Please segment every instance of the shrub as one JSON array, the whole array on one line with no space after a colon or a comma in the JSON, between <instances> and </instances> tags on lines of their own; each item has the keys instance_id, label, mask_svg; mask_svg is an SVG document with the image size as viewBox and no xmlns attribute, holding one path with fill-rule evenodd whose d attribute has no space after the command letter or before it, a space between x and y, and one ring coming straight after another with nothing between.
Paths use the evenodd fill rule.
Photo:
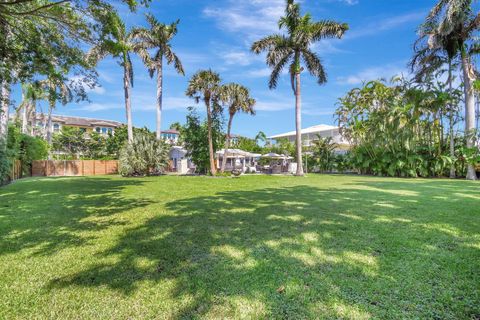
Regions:
<instances>
[{"instance_id":1,"label":"shrub","mask_svg":"<svg viewBox=\"0 0 480 320\"><path fill-rule=\"evenodd\" d=\"M169 147L165 142L156 140L153 134L144 132L134 134L134 139L132 143L128 143L120 150L119 165L119 171L122 176L140 176L160 174L167 167L169 158Z\"/></svg>"},{"instance_id":2,"label":"shrub","mask_svg":"<svg viewBox=\"0 0 480 320\"><path fill-rule=\"evenodd\" d=\"M6 147L4 140L0 139L0 185L6 183L9 177L11 166L11 162L8 150Z\"/></svg>"}]
</instances>

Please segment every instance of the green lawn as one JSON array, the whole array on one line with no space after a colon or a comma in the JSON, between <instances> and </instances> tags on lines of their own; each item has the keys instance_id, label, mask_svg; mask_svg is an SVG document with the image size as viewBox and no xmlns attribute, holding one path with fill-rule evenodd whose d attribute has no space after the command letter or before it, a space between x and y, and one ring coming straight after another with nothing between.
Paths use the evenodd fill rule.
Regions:
<instances>
[{"instance_id":1,"label":"green lawn","mask_svg":"<svg viewBox=\"0 0 480 320\"><path fill-rule=\"evenodd\" d=\"M480 319L480 184L466 181L385 179L354 176L330 176L312 175L306 178L257 176L245 176L240 178L174 177L170 176L133 179L115 177L26 179L0 189L0 319L29 318L90 319L262 318L431 319Z\"/></svg>"}]
</instances>

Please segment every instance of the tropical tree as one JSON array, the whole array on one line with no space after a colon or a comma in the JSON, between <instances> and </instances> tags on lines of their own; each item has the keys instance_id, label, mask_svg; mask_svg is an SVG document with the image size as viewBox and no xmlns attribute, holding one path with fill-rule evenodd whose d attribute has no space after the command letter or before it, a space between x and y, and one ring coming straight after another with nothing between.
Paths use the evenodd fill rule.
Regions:
<instances>
[{"instance_id":1,"label":"tropical tree","mask_svg":"<svg viewBox=\"0 0 480 320\"><path fill-rule=\"evenodd\" d=\"M156 92L157 96L156 125L156 138L161 140L161 126L162 106L163 84L163 60L166 59L167 64L173 64L173 65L178 74L184 75L184 70L180 60L173 50L170 42L177 33L177 27L179 20L168 25L159 22L153 15L147 14L146 19L150 25L150 29L142 28L133 29L132 32L133 37L136 41L134 49L140 56L147 67L151 78L156 74L157 88ZM156 49L155 53L150 57L149 49Z\"/></svg>"},{"instance_id":2,"label":"tropical tree","mask_svg":"<svg viewBox=\"0 0 480 320\"><path fill-rule=\"evenodd\" d=\"M254 106L256 102L250 95L249 89L241 85L234 83L230 83L222 86L220 96L222 101L228 109L229 116L227 128L226 142L225 147L223 159L221 167L221 172L224 172L231 140L231 130L232 122L234 117L237 112L242 112L253 115L255 114Z\"/></svg>"},{"instance_id":3,"label":"tropical tree","mask_svg":"<svg viewBox=\"0 0 480 320\"><path fill-rule=\"evenodd\" d=\"M266 134L262 131L259 131L255 137L255 140L258 145L260 141L261 143L265 144L267 143L267 138Z\"/></svg>"},{"instance_id":4,"label":"tropical tree","mask_svg":"<svg viewBox=\"0 0 480 320\"><path fill-rule=\"evenodd\" d=\"M133 67L130 54L134 49L133 37L131 33L127 32L126 26L116 12L112 11L105 23L105 27L108 34L103 40L91 48L88 55L90 62L95 63L109 55L118 58L118 63L123 69L123 82L125 102L126 119L127 123L128 141L133 142L133 129L131 103L131 89L133 86Z\"/></svg>"},{"instance_id":5,"label":"tropical tree","mask_svg":"<svg viewBox=\"0 0 480 320\"><path fill-rule=\"evenodd\" d=\"M219 74L211 70L201 70L192 76L189 82L186 94L189 97L193 98L198 104L202 99L205 104L207 115L208 137L208 147L210 167L210 172L213 176L217 173L214 154L215 152L213 144L212 131L212 124L215 114L221 113L221 107L219 104L219 97L221 89L221 80Z\"/></svg>"},{"instance_id":6,"label":"tropical tree","mask_svg":"<svg viewBox=\"0 0 480 320\"><path fill-rule=\"evenodd\" d=\"M348 29L348 24L328 20L324 20L316 22L312 21L311 14L300 15L300 5L292 0L287 0L285 12L285 16L279 19L279 28L285 30L286 34L277 34L271 35L253 43L251 50L255 53L267 52L266 61L267 65L272 68L269 84L270 89L276 88L278 80L283 69L288 65L289 69L291 86L296 100L295 108L296 120L296 135L297 175L303 175L301 130L301 73L306 69L312 76L316 77L319 84L323 84L327 81L327 77L321 61L317 54L313 52L311 47L314 43L326 38L341 38Z\"/></svg>"},{"instance_id":7,"label":"tropical tree","mask_svg":"<svg viewBox=\"0 0 480 320\"><path fill-rule=\"evenodd\" d=\"M426 19L426 25L433 26L432 31L429 35L429 44L431 48L440 48L448 43L456 50L460 51L460 57L463 75L465 102L465 124L466 146L468 149L475 148L475 105L474 82L476 78L471 58L471 54L476 50L474 39L474 35L478 30L480 26L480 13L475 13L472 8L472 0L440 0L431 10ZM473 164L468 164L467 179L472 180L476 180L476 172Z\"/></svg>"}]
</instances>

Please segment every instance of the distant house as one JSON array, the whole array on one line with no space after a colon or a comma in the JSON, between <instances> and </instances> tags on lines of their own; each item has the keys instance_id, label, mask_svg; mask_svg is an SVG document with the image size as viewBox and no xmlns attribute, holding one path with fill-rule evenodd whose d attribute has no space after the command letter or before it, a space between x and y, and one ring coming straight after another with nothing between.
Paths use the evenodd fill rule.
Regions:
<instances>
[{"instance_id":1,"label":"distant house","mask_svg":"<svg viewBox=\"0 0 480 320\"><path fill-rule=\"evenodd\" d=\"M350 143L341 135L339 127L322 124L310 127L301 130L302 142L303 146L311 146L313 141L318 140L318 136L325 138L328 137L332 137L333 141L339 146L337 150L348 150L350 147ZM280 139L286 139L291 142L295 144L296 135L296 131L292 131L267 137L273 144Z\"/></svg>"},{"instance_id":2,"label":"distant house","mask_svg":"<svg viewBox=\"0 0 480 320\"><path fill-rule=\"evenodd\" d=\"M179 141L180 133L179 131L171 129L167 130L161 131L161 138L168 143L172 145L177 145Z\"/></svg>"},{"instance_id":3,"label":"distant house","mask_svg":"<svg viewBox=\"0 0 480 320\"><path fill-rule=\"evenodd\" d=\"M52 115L52 132L56 133L61 131L63 127L68 127L79 128L87 133L96 132L105 135L109 134L114 134L115 130L123 125L123 123L115 121L91 118L68 116L58 115ZM46 127L47 123L47 116L43 114L37 114L35 120L35 125L37 129L37 132L41 132Z\"/></svg>"}]
</instances>

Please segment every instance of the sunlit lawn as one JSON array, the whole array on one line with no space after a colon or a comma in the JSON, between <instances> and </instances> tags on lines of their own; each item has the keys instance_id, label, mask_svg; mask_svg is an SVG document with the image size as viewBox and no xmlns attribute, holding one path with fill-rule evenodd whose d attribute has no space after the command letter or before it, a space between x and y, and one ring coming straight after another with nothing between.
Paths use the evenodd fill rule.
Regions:
<instances>
[{"instance_id":1,"label":"sunlit lawn","mask_svg":"<svg viewBox=\"0 0 480 320\"><path fill-rule=\"evenodd\" d=\"M328 176L312 175L306 178L257 176L240 178L162 177L127 179L116 177L27 179L0 189L0 319L28 318L90 319L183 318L279 318L480 319L480 184L466 181L389 179L352 176Z\"/></svg>"}]
</instances>

